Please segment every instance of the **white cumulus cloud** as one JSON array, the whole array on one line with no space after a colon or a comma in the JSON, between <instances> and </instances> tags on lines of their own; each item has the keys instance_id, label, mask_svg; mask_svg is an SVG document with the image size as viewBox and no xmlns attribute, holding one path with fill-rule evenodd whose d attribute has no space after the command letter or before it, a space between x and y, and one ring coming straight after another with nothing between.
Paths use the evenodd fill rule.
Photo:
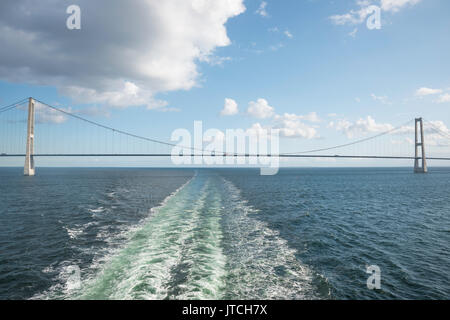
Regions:
<instances>
[{"instance_id":1,"label":"white cumulus cloud","mask_svg":"<svg viewBox=\"0 0 450 320\"><path fill-rule=\"evenodd\" d=\"M66 9L73 1L40 0L38 6L34 0L0 1L0 79L5 81L54 86L70 97L83 102L99 102L118 107L145 105L149 108L162 107L165 103L154 98L157 93L179 90L188 90L197 85L200 75L197 65L199 61L211 62L224 60L215 56L215 49L230 45L225 23L246 10L242 0L137 0L132 2L117 0L101 1L77 0L76 4L81 8L81 30L68 30L65 23L67 18Z\"/></svg>"},{"instance_id":2,"label":"white cumulus cloud","mask_svg":"<svg viewBox=\"0 0 450 320\"><path fill-rule=\"evenodd\" d=\"M306 116L285 113L284 115L276 115L274 118L274 123L273 128L279 129L280 135L285 137L292 138L302 138L309 139L320 138L316 128L310 125L306 124L300 120L306 120L311 122L315 122L320 121L315 113L312 113Z\"/></svg>"},{"instance_id":3,"label":"white cumulus cloud","mask_svg":"<svg viewBox=\"0 0 450 320\"><path fill-rule=\"evenodd\" d=\"M445 103L450 102L450 94L447 93L442 95L435 101L438 103Z\"/></svg>"},{"instance_id":4,"label":"white cumulus cloud","mask_svg":"<svg viewBox=\"0 0 450 320\"><path fill-rule=\"evenodd\" d=\"M386 96L378 96L374 94L371 94L372 99L376 101L378 101L384 104L389 104L390 102L389 103L389 98Z\"/></svg>"},{"instance_id":5,"label":"white cumulus cloud","mask_svg":"<svg viewBox=\"0 0 450 320\"><path fill-rule=\"evenodd\" d=\"M407 6L411 6L415 5L422 0L357 0L356 4L358 8L350 10L349 12L342 14L333 15L328 18L336 25L355 25L360 24L365 22L371 12L370 7L374 5L379 7L382 11L386 12L390 12L394 13Z\"/></svg>"},{"instance_id":6,"label":"white cumulus cloud","mask_svg":"<svg viewBox=\"0 0 450 320\"><path fill-rule=\"evenodd\" d=\"M381 0L381 8L385 11L390 11L395 12L399 11L402 7L409 5L415 5L421 1L422 0Z\"/></svg>"},{"instance_id":7,"label":"white cumulus cloud","mask_svg":"<svg viewBox=\"0 0 450 320\"><path fill-rule=\"evenodd\" d=\"M357 10L351 10L350 12L343 14L330 16L330 20L335 24L338 25L343 25L347 24L354 25L363 23L369 14L369 13L368 9L364 7L365 8L360 8Z\"/></svg>"},{"instance_id":8,"label":"white cumulus cloud","mask_svg":"<svg viewBox=\"0 0 450 320\"><path fill-rule=\"evenodd\" d=\"M440 89L435 89L424 87L420 88L416 91L416 96L424 96L437 94L442 93L442 90Z\"/></svg>"},{"instance_id":9,"label":"white cumulus cloud","mask_svg":"<svg viewBox=\"0 0 450 320\"><path fill-rule=\"evenodd\" d=\"M388 131L394 128L391 124L385 123L377 123L370 115L365 118L361 118L354 122L349 121L345 119L341 119L336 121L329 122L328 128L332 128L344 134L349 138L360 137L368 134L369 133L379 133Z\"/></svg>"},{"instance_id":10,"label":"white cumulus cloud","mask_svg":"<svg viewBox=\"0 0 450 320\"><path fill-rule=\"evenodd\" d=\"M285 36L291 39L293 38L293 34L288 30L287 30L285 31L284 32Z\"/></svg>"},{"instance_id":11,"label":"white cumulus cloud","mask_svg":"<svg viewBox=\"0 0 450 320\"><path fill-rule=\"evenodd\" d=\"M257 133L262 129L278 129L281 137L294 138L315 139L320 137L315 123L321 122L321 120L315 111L304 115L300 115L292 113L276 114L274 107L270 106L267 100L260 98L256 102L252 101L249 104L247 112L250 116L260 119L270 119L270 123L264 126L259 123L254 124L249 130L253 133Z\"/></svg>"},{"instance_id":12,"label":"white cumulus cloud","mask_svg":"<svg viewBox=\"0 0 450 320\"><path fill-rule=\"evenodd\" d=\"M263 17L268 17L268 13L266 9L267 5L267 2L266 1L262 1L256 12L258 14Z\"/></svg>"},{"instance_id":13,"label":"white cumulus cloud","mask_svg":"<svg viewBox=\"0 0 450 320\"><path fill-rule=\"evenodd\" d=\"M268 101L262 98L261 98L256 101L257 102L251 101L248 106L247 113L251 116L260 119L264 119L271 118L274 114L274 109L273 107L269 105Z\"/></svg>"},{"instance_id":14,"label":"white cumulus cloud","mask_svg":"<svg viewBox=\"0 0 450 320\"><path fill-rule=\"evenodd\" d=\"M224 107L221 112L221 115L224 116L230 116L238 114L239 110L238 109L238 105L235 100L228 98L225 99Z\"/></svg>"}]
</instances>

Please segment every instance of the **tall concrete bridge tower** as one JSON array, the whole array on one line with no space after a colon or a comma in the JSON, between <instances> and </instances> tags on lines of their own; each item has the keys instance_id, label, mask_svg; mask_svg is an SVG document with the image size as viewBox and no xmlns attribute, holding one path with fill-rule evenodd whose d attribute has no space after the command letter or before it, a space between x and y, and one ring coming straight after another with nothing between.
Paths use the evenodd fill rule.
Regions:
<instances>
[{"instance_id":1,"label":"tall concrete bridge tower","mask_svg":"<svg viewBox=\"0 0 450 320\"><path fill-rule=\"evenodd\" d=\"M415 159L414 172L417 173L427 173L427 165L425 151L424 133L423 126L423 119L421 118L416 118L415 121ZM421 156L419 154L419 146L421 149ZM419 128L420 130L420 143L419 140ZM420 160L421 157L421 161Z\"/></svg>"},{"instance_id":2,"label":"tall concrete bridge tower","mask_svg":"<svg viewBox=\"0 0 450 320\"><path fill-rule=\"evenodd\" d=\"M27 135L26 154L25 160L24 173L25 176L34 176L35 174L34 153L34 138L35 116L35 102L30 96L29 100L28 109Z\"/></svg>"}]
</instances>

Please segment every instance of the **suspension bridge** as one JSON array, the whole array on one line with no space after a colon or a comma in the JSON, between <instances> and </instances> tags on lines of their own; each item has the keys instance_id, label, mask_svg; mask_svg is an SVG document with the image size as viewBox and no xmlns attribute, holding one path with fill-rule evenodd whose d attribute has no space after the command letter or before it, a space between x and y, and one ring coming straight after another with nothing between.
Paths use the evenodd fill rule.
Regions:
<instances>
[{"instance_id":1,"label":"suspension bridge","mask_svg":"<svg viewBox=\"0 0 450 320\"><path fill-rule=\"evenodd\" d=\"M180 146L170 142L151 138L114 128L86 118L79 110L57 107L30 97L0 108L0 158L25 157L24 174L30 176L35 175L35 158L40 157L172 157L171 149ZM276 154L231 153L215 154L201 148L183 147L182 157L192 157L199 155L235 157L277 157L281 158L370 159L411 160L414 165L414 173L427 173L427 160L450 161L450 132L443 123L430 121L420 118L415 118L397 127L388 129L375 135L339 145L296 152L280 152ZM428 153L430 148L433 153Z\"/></svg>"}]
</instances>

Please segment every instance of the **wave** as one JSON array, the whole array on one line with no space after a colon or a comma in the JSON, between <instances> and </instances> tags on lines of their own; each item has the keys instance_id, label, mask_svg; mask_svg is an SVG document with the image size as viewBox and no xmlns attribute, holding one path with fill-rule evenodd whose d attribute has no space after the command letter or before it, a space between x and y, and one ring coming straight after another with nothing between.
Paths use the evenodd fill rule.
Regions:
<instances>
[{"instance_id":1,"label":"wave","mask_svg":"<svg viewBox=\"0 0 450 320\"><path fill-rule=\"evenodd\" d=\"M178 263L180 254L170 242L168 229L174 219L171 211L178 212L186 205L183 199L183 190L192 182L193 177L168 196L156 207L150 209L151 215L136 226L126 231L127 235L127 240L124 246L112 251L93 263L92 270L97 268L98 272L91 274L83 281L81 289L70 298L77 299L161 299L167 294L164 285L169 279L168 270ZM183 230L179 230L179 235L183 234Z\"/></svg>"},{"instance_id":2,"label":"wave","mask_svg":"<svg viewBox=\"0 0 450 320\"><path fill-rule=\"evenodd\" d=\"M106 209L103 207L99 207L95 209L88 209L89 212L94 213L101 213L105 211Z\"/></svg>"},{"instance_id":3,"label":"wave","mask_svg":"<svg viewBox=\"0 0 450 320\"><path fill-rule=\"evenodd\" d=\"M226 204L224 219L225 232L227 236L226 252L228 259L228 266L229 271L226 298L231 299L317 299L313 283L314 277L313 272L296 258L296 250L290 248L286 240L280 237L278 232L270 228L267 224L254 217L258 215L259 211L248 204L241 196L241 191L230 181L223 179L224 194L227 194L229 198Z\"/></svg>"},{"instance_id":4,"label":"wave","mask_svg":"<svg viewBox=\"0 0 450 320\"><path fill-rule=\"evenodd\" d=\"M114 247L114 240L109 246L108 251L99 253L89 268L80 271L81 279L79 285L68 276L68 270L73 271L67 261L60 269L59 282L47 292L34 298L60 299L302 299L315 298L312 281L313 273L295 257L296 251L290 248L285 240L265 223L254 217L260 212L251 206L242 198L240 190L224 177L196 174L167 197L158 206L151 209L149 216L136 226L129 228L121 234L122 246Z\"/></svg>"},{"instance_id":5,"label":"wave","mask_svg":"<svg viewBox=\"0 0 450 320\"><path fill-rule=\"evenodd\" d=\"M140 298L125 294L121 296L122 289L117 281L110 277L111 282L107 282L108 274L111 270L127 271L126 265L121 268L117 262L122 259L124 254L130 253L130 248L135 246L142 234L147 232L150 236L149 224L160 211L164 210L165 206L185 188L191 183L194 177L191 178L169 195L157 206L149 209L149 216L141 221L136 225L127 227L116 235L109 235L107 225L100 229L96 237L107 242L109 246L96 252L93 260L90 266L81 270L81 283L79 287L68 282L67 270L72 270L72 268L77 268L77 261L64 261L58 267L54 267L58 273L54 284L46 291L35 295L30 299L89 299L93 298L106 299L125 299ZM96 209L90 209L91 212L96 211L101 212L105 210L102 206ZM68 233L75 231L75 237L79 235L78 230L66 229ZM135 256L133 254L129 254L129 261L134 260Z\"/></svg>"},{"instance_id":6,"label":"wave","mask_svg":"<svg viewBox=\"0 0 450 320\"><path fill-rule=\"evenodd\" d=\"M65 226L62 228L64 228L71 239L75 239L79 237L82 233L83 234L85 228L84 227L74 228L70 228Z\"/></svg>"},{"instance_id":7,"label":"wave","mask_svg":"<svg viewBox=\"0 0 450 320\"><path fill-rule=\"evenodd\" d=\"M226 284L226 258L223 252L222 241L223 239L221 221L222 215L221 209L222 205L222 199L218 189L214 182L210 178L206 178L203 185L201 195L197 204L192 211L192 217L189 223L190 225L188 236L183 245L182 256L179 264L172 274L172 279L169 285L170 290L167 298L176 299L222 299Z\"/></svg>"}]
</instances>

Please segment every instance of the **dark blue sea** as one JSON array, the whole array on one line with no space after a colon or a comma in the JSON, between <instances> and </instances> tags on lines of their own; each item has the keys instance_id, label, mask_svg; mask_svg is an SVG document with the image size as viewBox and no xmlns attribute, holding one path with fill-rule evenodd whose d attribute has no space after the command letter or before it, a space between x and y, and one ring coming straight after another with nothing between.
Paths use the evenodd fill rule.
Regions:
<instances>
[{"instance_id":1,"label":"dark blue sea","mask_svg":"<svg viewBox=\"0 0 450 320\"><path fill-rule=\"evenodd\" d=\"M36 177L23 177L21 168L0 168L0 299L450 299L450 168L431 168L429 174L413 174L411 168L282 169L277 176L259 176L259 170L245 169L196 169L38 168ZM381 289L370 290L367 286L367 266L379 266Z\"/></svg>"}]
</instances>

